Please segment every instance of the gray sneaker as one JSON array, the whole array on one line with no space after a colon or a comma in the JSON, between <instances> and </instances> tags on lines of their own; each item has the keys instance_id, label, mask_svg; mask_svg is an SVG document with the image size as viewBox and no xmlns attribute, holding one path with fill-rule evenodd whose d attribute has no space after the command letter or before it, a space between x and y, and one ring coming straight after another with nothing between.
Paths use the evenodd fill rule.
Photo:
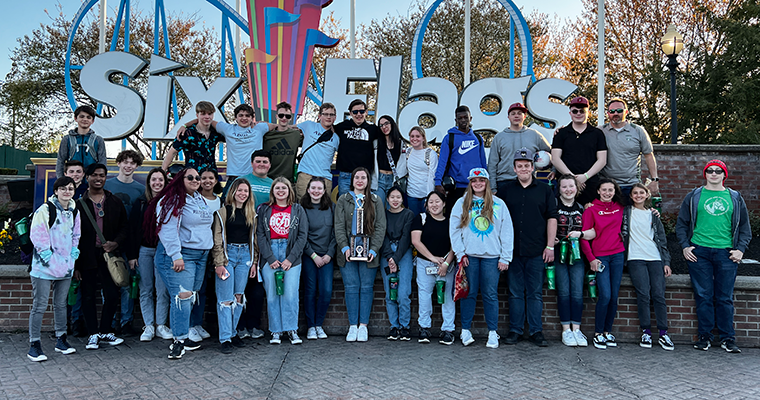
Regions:
<instances>
[{"instance_id":1,"label":"gray sneaker","mask_svg":"<svg viewBox=\"0 0 760 400\"><path fill-rule=\"evenodd\" d=\"M251 337L251 335L247 329L243 329L238 331L238 337L241 339L243 339Z\"/></svg>"},{"instance_id":2,"label":"gray sneaker","mask_svg":"<svg viewBox=\"0 0 760 400\"><path fill-rule=\"evenodd\" d=\"M265 336L265 332L263 330L256 328L252 328L250 331L250 336L252 339L256 339L261 338Z\"/></svg>"}]
</instances>

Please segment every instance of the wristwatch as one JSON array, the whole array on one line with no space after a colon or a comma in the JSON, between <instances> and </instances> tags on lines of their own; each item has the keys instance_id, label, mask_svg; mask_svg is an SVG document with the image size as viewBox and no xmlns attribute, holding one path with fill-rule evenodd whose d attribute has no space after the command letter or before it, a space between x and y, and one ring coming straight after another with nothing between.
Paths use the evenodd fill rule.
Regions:
<instances>
[{"instance_id":1,"label":"wristwatch","mask_svg":"<svg viewBox=\"0 0 760 400\"><path fill-rule=\"evenodd\" d=\"M656 177L655 178L651 178L651 180L655 182L659 182L660 180L660 178Z\"/></svg>"}]
</instances>

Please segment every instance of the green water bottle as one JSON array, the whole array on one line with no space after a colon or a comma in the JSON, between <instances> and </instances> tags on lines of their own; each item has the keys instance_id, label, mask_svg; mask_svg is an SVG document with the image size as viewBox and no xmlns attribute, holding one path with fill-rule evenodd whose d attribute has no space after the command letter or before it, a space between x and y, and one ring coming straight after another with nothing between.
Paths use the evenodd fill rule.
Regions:
<instances>
[{"instance_id":1,"label":"green water bottle","mask_svg":"<svg viewBox=\"0 0 760 400\"><path fill-rule=\"evenodd\" d=\"M563 264L570 264L570 257L569 242L566 240L561 240L558 245L559 245L560 254L559 258L559 262Z\"/></svg>"},{"instance_id":2,"label":"green water bottle","mask_svg":"<svg viewBox=\"0 0 760 400\"><path fill-rule=\"evenodd\" d=\"M67 303L70 307L75 305L77 301L77 297L79 290L79 289L81 282L77 280L72 279L71 282L68 295L68 299Z\"/></svg>"},{"instance_id":3,"label":"green water bottle","mask_svg":"<svg viewBox=\"0 0 760 400\"><path fill-rule=\"evenodd\" d=\"M393 275L388 277L389 285L389 294L390 300L395 301L397 300L398 293L399 279L396 275Z\"/></svg>"},{"instance_id":4,"label":"green water bottle","mask_svg":"<svg viewBox=\"0 0 760 400\"><path fill-rule=\"evenodd\" d=\"M588 286L589 297L593 299L597 299L596 277L596 273L592 271L586 275L586 278Z\"/></svg>"},{"instance_id":5,"label":"green water bottle","mask_svg":"<svg viewBox=\"0 0 760 400\"><path fill-rule=\"evenodd\" d=\"M572 237L571 239L570 237L570 260L569 264L571 265L575 263L576 261L581 260L581 252L579 243L579 239L577 238Z\"/></svg>"},{"instance_id":6,"label":"green water bottle","mask_svg":"<svg viewBox=\"0 0 760 400\"><path fill-rule=\"evenodd\" d=\"M435 284L436 288L437 299L437 303L441 305L445 303L445 280L436 280Z\"/></svg>"},{"instance_id":7,"label":"green water bottle","mask_svg":"<svg viewBox=\"0 0 760 400\"><path fill-rule=\"evenodd\" d=\"M139 296L139 286L140 276L137 272L131 276L131 278L129 294L130 299L137 299Z\"/></svg>"},{"instance_id":8,"label":"green water bottle","mask_svg":"<svg viewBox=\"0 0 760 400\"><path fill-rule=\"evenodd\" d=\"M651 199L652 207L656 209L661 215L662 213L662 202L663 200L661 194L656 194L658 195L653 195Z\"/></svg>"},{"instance_id":9,"label":"green water bottle","mask_svg":"<svg viewBox=\"0 0 760 400\"><path fill-rule=\"evenodd\" d=\"M274 274L276 290L276 294L279 295L283 295L284 293L284 271L282 270L277 270Z\"/></svg>"},{"instance_id":10,"label":"green water bottle","mask_svg":"<svg viewBox=\"0 0 760 400\"><path fill-rule=\"evenodd\" d=\"M549 290L554 290L555 288L555 267L553 263L548 263L550 264L545 264L546 273L547 281L547 285Z\"/></svg>"}]
</instances>

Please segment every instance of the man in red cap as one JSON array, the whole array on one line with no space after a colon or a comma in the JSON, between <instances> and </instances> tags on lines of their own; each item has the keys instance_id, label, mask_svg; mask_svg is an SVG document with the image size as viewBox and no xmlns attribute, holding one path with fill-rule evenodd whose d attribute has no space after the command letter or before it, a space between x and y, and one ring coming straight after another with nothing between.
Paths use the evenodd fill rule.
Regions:
<instances>
[{"instance_id":1,"label":"man in red cap","mask_svg":"<svg viewBox=\"0 0 760 400\"><path fill-rule=\"evenodd\" d=\"M706 180L706 185L695 189L686 196L681 206L676 225L676 234L688 264L696 305L699 338L694 345L695 349L707 351L711 345L713 328L717 327L720 334L721 348L730 353L742 352L735 343L733 294L738 265L741 261L752 236L746 203L739 192L725 187L723 183L728 176L728 169L724 162L718 159L709 161L703 170L703 176Z\"/></svg>"},{"instance_id":2,"label":"man in red cap","mask_svg":"<svg viewBox=\"0 0 760 400\"><path fill-rule=\"evenodd\" d=\"M527 108L521 103L513 103L508 110L508 117L511 125L496 135L492 141L488 161L488 171L491 178L491 184L494 194L506 201L504 190L501 190L506 183L517 178L513 164L514 154L520 149L525 148L533 154L541 150L549 152L551 151L548 141L542 134L535 130L523 125L527 114Z\"/></svg>"}]
</instances>

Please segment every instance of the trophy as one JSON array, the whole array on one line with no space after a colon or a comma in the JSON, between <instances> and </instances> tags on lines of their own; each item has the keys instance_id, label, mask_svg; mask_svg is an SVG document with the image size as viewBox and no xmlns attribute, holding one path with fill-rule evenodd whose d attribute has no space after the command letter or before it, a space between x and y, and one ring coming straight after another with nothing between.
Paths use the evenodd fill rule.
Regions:
<instances>
[{"instance_id":1,"label":"trophy","mask_svg":"<svg viewBox=\"0 0 760 400\"><path fill-rule=\"evenodd\" d=\"M357 208L354 215L354 220L356 228L356 234L350 236L350 255L348 261L356 262L361 261L365 262L369 261L369 237L364 234L364 228L363 224L364 218L364 195L357 195L356 202Z\"/></svg>"}]
</instances>

